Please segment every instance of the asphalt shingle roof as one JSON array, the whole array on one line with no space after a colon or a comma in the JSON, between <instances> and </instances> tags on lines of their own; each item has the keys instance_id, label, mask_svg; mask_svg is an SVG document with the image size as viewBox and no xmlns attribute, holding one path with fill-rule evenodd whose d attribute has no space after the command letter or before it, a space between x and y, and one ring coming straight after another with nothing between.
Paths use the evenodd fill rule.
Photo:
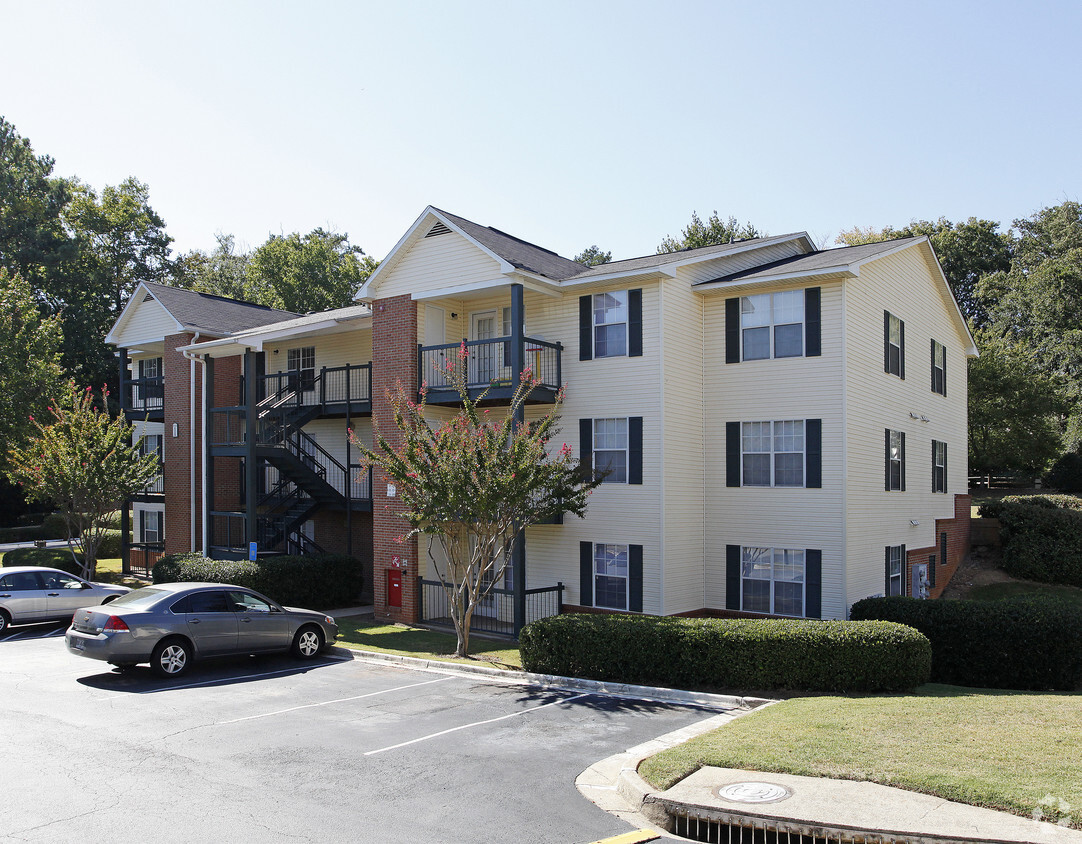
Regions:
<instances>
[{"instance_id":1,"label":"asphalt shingle roof","mask_svg":"<svg viewBox=\"0 0 1082 844\"><path fill-rule=\"evenodd\" d=\"M824 250L802 255L782 259L757 267L747 269L714 279L696 283L703 284L740 280L754 280L760 278L767 278L780 274L795 274L842 268L893 250L904 244L918 240L918 237L908 237L868 244Z\"/></svg>"},{"instance_id":2,"label":"asphalt shingle roof","mask_svg":"<svg viewBox=\"0 0 1082 844\"><path fill-rule=\"evenodd\" d=\"M166 310L186 329L203 331L213 334L226 335L274 323L297 318L300 314L219 296L192 291L152 282L145 282L146 287Z\"/></svg>"}]
</instances>

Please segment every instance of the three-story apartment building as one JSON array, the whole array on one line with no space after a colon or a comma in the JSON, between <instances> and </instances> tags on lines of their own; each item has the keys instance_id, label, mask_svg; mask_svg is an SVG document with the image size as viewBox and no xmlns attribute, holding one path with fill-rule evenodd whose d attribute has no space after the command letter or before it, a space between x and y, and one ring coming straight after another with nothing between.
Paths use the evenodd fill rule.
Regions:
<instances>
[{"instance_id":1,"label":"three-story apartment building","mask_svg":"<svg viewBox=\"0 0 1082 844\"><path fill-rule=\"evenodd\" d=\"M736 613L843 619L854 601L872 594L939 594L967 548L966 360L976 349L926 237L818 251L803 232L586 267L517 238L431 207L425 210L358 293L356 307L300 316L230 302L227 308L249 315L231 327L164 319L153 343L146 331L155 304L171 314L198 294L147 285L137 292L108 339L120 346L134 412L151 376L162 379L162 432L165 467L163 526L137 501L132 560L154 535L165 552L194 549L225 556L277 550L349 552L363 560L378 614L407 621L443 615L432 569L440 561L423 540L406 542L393 485L359 470L346 430L370 443L374 424L386 435L394 434L388 391L400 384L412 395L425 386L433 417L450 417L459 399L446 382L443 367L465 341L470 391L488 390L488 401L506 405L524 365L541 377L526 414L545 412L563 384L562 436L605 480L592 497L586 518L526 528L497 596L482 612L514 628L557 607L659 614Z\"/></svg>"}]
</instances>

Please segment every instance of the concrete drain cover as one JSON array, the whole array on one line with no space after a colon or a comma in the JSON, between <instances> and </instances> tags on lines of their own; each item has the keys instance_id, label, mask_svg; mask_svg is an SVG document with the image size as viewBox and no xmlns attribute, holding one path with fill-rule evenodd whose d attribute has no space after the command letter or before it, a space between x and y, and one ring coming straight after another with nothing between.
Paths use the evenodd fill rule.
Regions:
<instances>
[{"instance_id":1,"label":"concrete drain cover","mask_svg":"<svg viewBox=\"0 0 1082 844\"><path fill-rule=\"evenodd\" d=\"M713 791L718 798L735 802L759 804L778 802L786 799L792 796L792 791L784 786L762 782L743 782L717 788Z\"/></svg>"}]
</instances>

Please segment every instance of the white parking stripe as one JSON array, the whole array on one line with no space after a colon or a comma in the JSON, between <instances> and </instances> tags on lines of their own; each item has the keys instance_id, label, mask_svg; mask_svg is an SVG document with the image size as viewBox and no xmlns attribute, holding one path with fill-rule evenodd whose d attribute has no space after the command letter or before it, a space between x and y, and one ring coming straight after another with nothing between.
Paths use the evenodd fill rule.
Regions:
<instances>
[{"instance_id":1,"label":"white parking stripe","mask_svg":"<svg viewBox=\"0 0 1082 844\"><path fill-rule=\"evenodd\" d=\"M126 690L100 697L91 698L92 701L101 701L124 697L134 694L158 694L164 692L191 688L208 687L238 681L246 681L287 674L300 674L308 668L320 667L344 660L331 658L331 662L323 663L308 663L304 669L300 667L256 674L246 674L228 677L209 678L203 681L184 685L166 686L133 690Z\"/></svg>"},{"instance_id":2,"label":"white parking stripe","mask_svg":"<svg viewBox=\"0 0 1082 844\"><path fill-rule=\"evenodd\" d=\"M544 704L509 714L452 728L386 747L366 752L362 755L368 756L377 754L414 744L455 732L473 727L480 726L516 717L551 706L570 702L582 698L591 696L588 692Z\"/></svg>"},{"instance_id":3,"label":"white parking stripe","mask_svg":"<svg viewBox=\"0 0 1082 844\"><path fill-rule=\"evenodd\" d=\"M305 709L352 701L384 694L446 681L455 678L449 676L438 679L415 683L370 693L345 698L298 706L266 713L239 718L226 721L218 722L217 725L232 724Z\"/></svg>"}]
</instances>

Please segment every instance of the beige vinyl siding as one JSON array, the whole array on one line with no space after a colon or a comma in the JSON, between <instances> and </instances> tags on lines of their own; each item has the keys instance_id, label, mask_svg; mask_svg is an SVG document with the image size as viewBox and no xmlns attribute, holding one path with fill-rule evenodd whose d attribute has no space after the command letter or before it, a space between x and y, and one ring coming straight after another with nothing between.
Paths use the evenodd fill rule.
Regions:
<instances>
[{"instance_id":1,"label":"beige vinyl siding","mask_svg":"<svg viewBox=\"0 0 1082 844\"><path fill-rule=\"evenodd\" d=\"M160 342L164 337L178 333L177 322L155 299L139 303L130 314L117 335L116 343L119 347L128 348L151 342Z\"/></svg>"},{"instance_id":2,"label":"beige vinyl siding","mask_svg":"<svg viewBox=\"0 0 1082 844\"><path fill-rule=\"evenodd\" d=\"M558 298L526 294L526 327L550 341L563 341L563 375L568 391L561 412L561 433L553 444L556 449L566 441L579 456L579 419L643 416L643 485L603 484L591 495L585 519L566 517L564 525L538 526L527 530L527 580L530 587L565 583L564 602L579 604L579 542L644 545L643 612L662 614L661 553L661 426L660 357L659 289L656 282L643 284L643 357L611 357L580 362L578 350L578 294ZM589 291L628 289L612 284Z\"/></svg>"},{"instance_id":3,"label":"beige vinyl siding","mask_svg":"<svg viewBox=\"0 0 1082 844\"><path fill-rule=\"evenodd\" d=\"M844 460L842 283L835 281L825 283L756 288L755 293L816 286L821 288L821 329L822 353L819 357L758 360L725 365L725 295L720 293L706 297L706 402L706 595L708 607L725 608L726 545L822 550L822 617L844 618L846 609L842 584L844 576ZM731 487L726 486L726 422L822 419L822 489Z\"/></svg>"},{"instance_id":4,"label":"beige vinyl siding","mask_svg":"<svg viewBox=\"0 0 1082 844\"><path fill-rule=\"evenodd\" d=\"M862 266L859 277L846 282L846 328L848 339L846 394L848 434L847 533L848 558L847 604L884 591L884 547L904 544L910 549L936 546L935 519L954 517L954 495L967 492L967 416L965 343L951 314L953 306L934 282L919 245ZM899 317L905 324L905 381L884 371L884 309ZM886 428L906 433L905 491L884 491L885 433ZM948 443L948 494L931 493L931 440ZM930 374L930 338L947 346L947 397L932 392Z\"/></svg>"},{"instance_id":5,"label":"beige vinyl siding","mask_svg":"<svg viewBox=\"0 0 1082 844\"><path fill-rule=\"evenodd\" d=\"M293 338L284 338L265 345L266 373L279 373L286 372L288 368L288 349L314 346L316 375L324 367L332 368L347 365L362 365L370 363L372 358L371 328L362 328L357 330L332 334Z\"/></svg>"},{"instance_id":6,"label":"beige vinyl siding","mask_svg":"<svg viewBox=\"0 0 1082 844\"><path fill-rule=\"evenodd\" d=\"M680 279L689 279L692 284L707 282L744 270L749 269L797 255L806 254L795 240L781 243L683 267L679 271Z\"/></svg>"},{"instance_id":7,"label":"beige vinyl siding","mask_svg":"<svg viewBox=\"0 0 1082 844\"><path fill-rule=\"evenodd\" d=\"M385 278L379 279L378 287L369 293L375 300L408 294L417 296L429 291L466 284L499 279L502 275L499 262L491 257L475 244L453 232L442 236L418 239Z\"/></svg>"},{"instance_id":8,"label":"beige vinyl siding","mask_svg":"<svg viewBox=\"0 0 1082 844\"><path fill-rule=\"evenodd\" d=\"M706 300L692 290L687 280L681 272L677 279L662 283L660 298L663 355L654 347L644 348L644 353L658 359L660 365L659 382L663 420L663 468L662 487L658 491L663 513L664 614L687 612L708 606L704 590L705 530L706 517L703 394L704 351L703 323Z\"/></svg>"}]
</instances>

